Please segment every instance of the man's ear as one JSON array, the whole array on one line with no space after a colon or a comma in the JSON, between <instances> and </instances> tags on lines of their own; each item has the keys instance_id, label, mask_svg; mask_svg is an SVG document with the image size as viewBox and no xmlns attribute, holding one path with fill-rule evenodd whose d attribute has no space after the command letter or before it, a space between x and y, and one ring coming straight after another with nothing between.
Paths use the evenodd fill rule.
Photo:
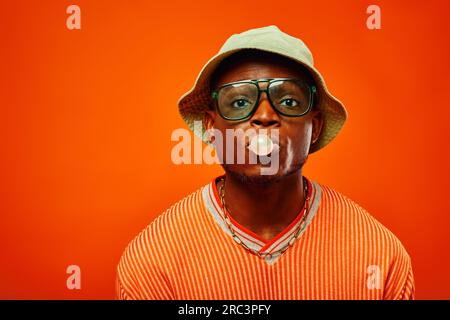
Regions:
<instances>
[{"instance_id":1,"label":"man's ear","mask_svg":"<svg viewBox=\"0 0 450 320\"><path fill-rule=\"evenodd\" d=\"M314 110L312 113L312 130L311 141L311 145L315 143L318 140L322 130L323 124L323 118L322 113L318 110Z\"/></svg>"},{"instance_id":2,"label":"man's ear","mask_svg":"<svg viewBox=\"0 0 450 320\"><path fill-rule=\"evenodd\" d=\"M215 110L209 110L211 109L207 110L206 109L204 116L204 125L206 130L211 129L215 126L214 125L217 114Z\"/></svg>"}]
</instances>

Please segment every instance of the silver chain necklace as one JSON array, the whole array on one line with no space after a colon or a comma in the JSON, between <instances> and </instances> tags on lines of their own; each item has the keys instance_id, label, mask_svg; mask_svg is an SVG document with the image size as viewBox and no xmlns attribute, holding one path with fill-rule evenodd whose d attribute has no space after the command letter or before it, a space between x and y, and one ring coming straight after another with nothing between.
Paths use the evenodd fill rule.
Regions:
<instances>
[{"instance_id":1,"label":"silver chain necklace","mask_svg":"<svg viewBox=\"0 0 450 320\"><path fill-rule=\"evenodd\" d=\"M242 240L235 232L231 225L229 215L229 211L226 206L224 195L225 195L225 177L221 178L222 183L219 189L219 194L223 209L224 215L224 219L231 234L234 240L240 245L250 252L256 255L261 258L269 259L273 256L279 253L280 255L284 253L287 249L293 245L300 235L304 229L306 225L306 218L309 212L309 203L310 197L308 193L308 185L307 180L303 177L304 190L304 194L306 195L304 208L303 213L301 219L300 226L293 235L290 239L288 243L278 250L274 252L270 253L262 253L258 251L247 246Z\"/></svg>"}]
</instances>

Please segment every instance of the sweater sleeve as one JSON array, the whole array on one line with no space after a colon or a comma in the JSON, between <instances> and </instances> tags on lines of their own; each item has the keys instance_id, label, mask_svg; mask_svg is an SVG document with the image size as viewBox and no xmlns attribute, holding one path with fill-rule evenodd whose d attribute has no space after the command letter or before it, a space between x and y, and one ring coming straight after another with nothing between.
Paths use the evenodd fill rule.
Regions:
<instances>
[{"instance_id":1,"label":"sweater sleeve","mask_svg":"<svg viewBox=\"0 0 450 320\"><path fill-rule=\"evenodd\" d=\"M121 258L117 267L116 286L116 299L121 300L169 300L174 298L172 290L162 267L161 258L158 252L158 245L154 243L151 234L151 226L139 234L128 246L125 250Z\"/></svg>"},{"instance_id":2,"label":"sweater sleeve","mask_svg":"<svg viewBox=\"0 0 450 320\"><path fill-rule=\"evenodd\" d=\"M404 300L414 300L415 296L415 287L413 273L411 266L410 266L408 271L407 278L403 286L402 292L400 296L399 295L399 299Z\"/></svg>"},{"instance_id":3,"label":"sweater sleeve","mask_svg":"<svg viewBox=\"0 0 450 320\"><path fill-rule=\"evenodd\" d=\"M410 257L402 245L399 242L397 254L392 263L389 272L386 282L385 287L384 299L389 300L414 300L415 294L415 288L414 279L411 261Z\"/></svg>"}]
</instances>

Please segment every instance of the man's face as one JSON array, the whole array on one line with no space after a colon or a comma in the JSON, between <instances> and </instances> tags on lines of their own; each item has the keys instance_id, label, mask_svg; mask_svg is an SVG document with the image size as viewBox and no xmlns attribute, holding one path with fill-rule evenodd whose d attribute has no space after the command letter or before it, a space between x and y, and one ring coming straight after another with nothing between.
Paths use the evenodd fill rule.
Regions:
<instances>
[{"instance_id":1,"label":"man's face","mask_svg":"<svg viewBox=\"0 0 450 320\"><path fill-rule=\"evenodd\" d=\"M322 124L320 111L314 110L300 117L289 117L279 114L272 108L265 92L262 92L257 109L251 117L244 120L236 121L224 120L215 109L207 112L207 128L213 128L220 131L224 139L224 162L223 166L226 172L238 177L243 181L262 184L274 182L301 169L307 158L310 146L318 138ZM271 57L241 58L221 68L213 80L211 90L215 90L220 86L227 83L243 80L269 78L293 78L308 82L308 77L291 62L275 56ZM246 148L250 138L246 137L232 141L225 139L227 129L240 129L244 131L251 129L258 131L265 128L269 135L274 129L278 130L280 147L278 156L279 166L275 173L271 175L261 175L261 166L269 166L260 163L250 164L248 160L250 151ZM238 149L245 150L246 154L246 164L237 164L236 158L232 161L227 160L225 152L229 143L234 144L235 156ZM267 87L267 81L258 84L262 90Z\"/></svg>"}]
</instances>

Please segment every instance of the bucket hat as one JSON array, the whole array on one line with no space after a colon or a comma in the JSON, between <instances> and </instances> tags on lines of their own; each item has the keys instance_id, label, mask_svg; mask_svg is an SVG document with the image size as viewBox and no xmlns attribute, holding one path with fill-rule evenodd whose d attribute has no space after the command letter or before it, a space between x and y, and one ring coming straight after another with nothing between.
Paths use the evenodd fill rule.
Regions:
<instances>
[{"instance_id":1,"label":"bucket hat","mask_svg":"<svg viewBox=\"0 0 450 320\"><path fill-rule=\"evenodd\" d=\"M204 65L197 77L194 86L178 100L179 113L190 129L206 143L209 143L204 123L205 110L211 110L211 103L210 78L221 62L229 56L239 51L247 49L254 49L274 53L295 61L310 71L317 87L318 99L315 107L322 113L323 121L322 129L318 138L310 147L309 153L313 153L330 143L336 136L342 128L347 118L347 112L343 104L329 92L322 76L314 66L313 55L303 41L284 32L274 25L252 29L236 34L231 35L216 54ZM201 126L194 126L195 121L201 121Z\"/></svg>"}]
</instances>

